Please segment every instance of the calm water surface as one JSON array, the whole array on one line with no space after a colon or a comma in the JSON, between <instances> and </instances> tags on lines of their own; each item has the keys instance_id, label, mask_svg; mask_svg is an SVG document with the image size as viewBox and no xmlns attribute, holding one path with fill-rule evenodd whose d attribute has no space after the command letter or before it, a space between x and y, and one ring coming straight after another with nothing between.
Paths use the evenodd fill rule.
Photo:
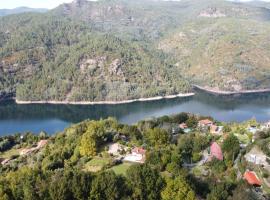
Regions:
<instances>
[{"instance_id":1,"label":"calm water surface","mask_svg":"<svg viewBox=\"0 0 270 200\"><path fill-rule=\"evenodd\" d=\"M45 131L51 134L62 130L72 124L88 119L96 119L105 118L109 116L115 117L122 122L130 124L135 123L142 119L183 112L189 112L197 114L212 116L217 120L229 122L230 121L234 121L241 122L255 117L259 121L265 121L270 120L270 94L260 94L220 97L200 92L193 97L180 98L165 100L161 100L149 102L138 102L129 104L117 105L88 105L90 106L81 105L17 105L13 102L4 102L0 103L0 135L30 131L38 134L41 131Z\"/></svg>"}]
</instances>

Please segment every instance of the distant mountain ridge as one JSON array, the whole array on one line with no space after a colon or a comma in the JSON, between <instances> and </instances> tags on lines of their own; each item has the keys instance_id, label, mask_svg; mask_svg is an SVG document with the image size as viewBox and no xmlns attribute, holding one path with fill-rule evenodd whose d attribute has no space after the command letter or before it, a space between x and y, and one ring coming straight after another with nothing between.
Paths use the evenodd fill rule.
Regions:
<instances>
[{"instance_id":1,"label":"distant mountain ridge","mask_svg":"<svg viewBox=\"0 0 270 200\"><path fill-rule=\"evenodd\" d=\"M31 12L43 13L48 11L48 9L44 8L37 8L21 7L16 7L18 8L10 9L0 9L0 17L3 16L11 15L14 14L18 14L22 13Z\"/></svg>"}]
</instances>

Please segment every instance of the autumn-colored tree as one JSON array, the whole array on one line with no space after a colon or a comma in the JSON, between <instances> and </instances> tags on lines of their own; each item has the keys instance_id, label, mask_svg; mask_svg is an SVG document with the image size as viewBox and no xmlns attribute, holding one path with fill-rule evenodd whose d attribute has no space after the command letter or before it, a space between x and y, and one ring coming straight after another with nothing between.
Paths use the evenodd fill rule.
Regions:
<instances>
[{"instance_id":1,"label":"autumn-colored tree","mask_svg":"<svg viewBox=\"0 0 270 200\"><path fill-rule=\"evenodd\" d=\"M83 156L95 156L97 152L97 149L100 144L100 141L105 134L104 124L103 124L101 120L100 122L91 122L86 131L82 136L80 144L80 154Z\"/></svg>"}]
</instances>

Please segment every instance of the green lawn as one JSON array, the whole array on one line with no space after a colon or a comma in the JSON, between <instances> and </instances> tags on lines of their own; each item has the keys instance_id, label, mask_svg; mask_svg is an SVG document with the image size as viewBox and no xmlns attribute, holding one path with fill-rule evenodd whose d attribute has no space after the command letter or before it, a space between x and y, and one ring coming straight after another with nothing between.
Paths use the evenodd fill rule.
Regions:
<instances>
[{"instance_id":1,"label":"green lawn","mask_svg":"<svg viewBox=\"0 0 270 200\"><path fill-rule=\"evenodd\" d=\"M130 163L122 163L124 164L117 165L109 169L112 170L118 175L124 175L125 177L126 173L126 172L128 169L132 164Z\"/></svg>"},{"instance_id":2,"label":"green lawn","mask_svg":"<svg viewBox=\"0 0 270 200\"><path fill-rule=\"evenodd\" d=\"M96 157L92 159L92 160L85 164L84 170L85 169L87 171L96 172L102 170L102 168L109 164L111 160L111 158L106 158Z\"/></svg>"}]
</instances>

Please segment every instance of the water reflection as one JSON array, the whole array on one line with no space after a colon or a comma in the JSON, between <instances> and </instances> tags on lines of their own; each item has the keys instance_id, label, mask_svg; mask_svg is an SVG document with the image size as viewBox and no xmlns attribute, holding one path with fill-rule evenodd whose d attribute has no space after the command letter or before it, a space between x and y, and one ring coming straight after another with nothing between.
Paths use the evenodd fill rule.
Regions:
<instances>
[{"instance_id":1,"label":"water reflection","mask_svg":"<svg viewBox=\"0 0 270 200\"><path fill-rule=\"evenodd\" d=\"M52 133L63 129L71 123L76 123L86 119L96 119L105 118L109 116L115 117L124 123L134 123L141 119L165 115L182 112L191 112L196 114L209 115L221 121L243 121L254 117L261 122L270 119L270 94L258 94L238 95L222 97L208 94L199 91L194 97L180 98L147 102L137 102L129 104L117 105L89 105L91 106L80 105L18 105L13 102L8 102L0 103L0 134L28 131L38 132L42 130Z\"/></svg>"}]
</instances>

